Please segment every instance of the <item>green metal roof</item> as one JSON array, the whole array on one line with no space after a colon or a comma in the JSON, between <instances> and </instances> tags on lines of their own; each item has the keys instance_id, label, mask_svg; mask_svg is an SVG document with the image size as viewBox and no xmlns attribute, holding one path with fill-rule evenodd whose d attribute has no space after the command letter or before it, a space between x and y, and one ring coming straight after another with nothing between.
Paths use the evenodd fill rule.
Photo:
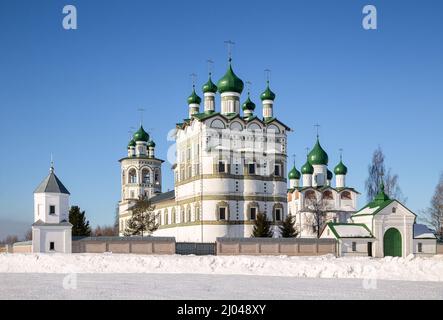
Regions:
<instances>
[{"instance_id":1,"label":"green metal roof","mask_svg":"<svg viewBox=\"0 0 443 320\"><path fill-rule=\"evenodd\" d=\"M296 169L295 164L291 170L288 175L288 179L292 179L299 180L301 176L300 172Z\"/></svg>"},{"instance_id":2,"label":"green metal roof","mask_svg":"<svg viewBox=\"0 0 443 320\"><path fill-rule=\"evenodd\" d=\"M346 166L343 163L341 159L339 163L334 169L334 173L337 175L345 175L347 174L347 170L348 170Z\"/></svg>"},{"instance_id":3,"label":"green metal roof","mask_svg":"<svg viewBox=\"0 0 443 320\"><path fill-rule=\"evenodd\" d=\"M254 111L256 106L255 103L252 102L250 98L250 94L248 91L248 96L246 101L242 104L242 107L243 111L247 110Z\"/></svg>"},{"instance_id":4,"label":"green metal roof","mask_svg":"<svg viewBox=\"0 0 443 320\"><path fill-rule=\"evenodd\" d=\"M373 234L367 226L366 224L360 223L340 223L328 222L325 227L329 227L335 237L339 239L342 238L334 227L342 225L349 226L357 226L362 227L368 232L370 236L354 236L342 237L345 238L374 238Z\"/></svg>"},{"instance_id":5,"label":"green metal roof","mask_svg":"<svg viewBox=\"0 0 443 320\"><path fill-rule=\"evenodd\" d=\"M313 174L314 170L314 169L310 162L309 161L309 156L305 164L302 166L301 171L302 174Z\"/></svg>"},{"instance_id":6,"label":"green metal roof","mask_svg":"<svg viewBox=\"0 0 443 320\"><path fill-rule=\"evenodd\" d=\"M229 59L229 66L227 71L223 77L219 80L217 85L219 93L230 92L242 93L244 87L244 83L243 82L234 72L232 68L231 61L231 59Z\"/></svg>"},{"instance_id":7,"label":"green metal roof","mask_svg":"<svg viewBox=\"0 0 443 320\"><path fill-rule=\"evenodd\" d=\"M138 131L134 133L133 138L133 140L137 142L138 141L148 142L149 141L149 137L148 133L144 130L143 126L141 125Z\"/></svg>"},{"instance_id":8,"label":"green metal roof","mask_svg":"<svg viewBox=\"0 0 443 320\"><path fill-rule=\"evenodd\" d=\"M316 143L313 148L310 152L308 156L308 159L311 165L327 165L328 163L328 156L324 149L321 146L318 137Z\"/></svg>"},{"instance_id":9,"label":"green metal roof","mask_svg":"<svg viewBox=\"0 0 443 320\"><path fill-rule=\"evenodd\" d=\"M191 94L188 98L187 101L189 106L189 104L200 104L201 102L201 98L196 94L195 90L195 86L193 86L193 90Z\"/></svg>"},{"instance_id":10,"label":"green metal roof","mask_svg":"<svg viewBox=\"0 0 443 320\"><path fill-rule=\"evenodd\" d=\"M262 101L267 100L275 100L276 95L271 90L269 86L269 81L267 81L267 86L265 90L261 95L260 97Z\"/></svg>"},{"instance_id":11,"label":"green metal roof","mask_svg":"<svg viewBox=\"0 0 443 320\"><path fill-rule=\"evenodd\" d=\"M216 93L218 88L217 87L212 81L211 77L211 73L209 73L209 78L207 83L203 85L202 90L205 93L209 92L214 93Z\"/></svg>"}]
</instances>

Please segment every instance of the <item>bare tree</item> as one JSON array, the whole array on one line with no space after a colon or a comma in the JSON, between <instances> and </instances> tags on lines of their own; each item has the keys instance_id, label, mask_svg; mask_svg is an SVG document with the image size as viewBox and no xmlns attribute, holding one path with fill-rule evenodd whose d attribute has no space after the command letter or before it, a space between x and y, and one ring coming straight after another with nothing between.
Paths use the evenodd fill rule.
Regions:
<instances>
[{"instance_id":1,"label":"bare tree","mask_svg":"<svg viewBox=\"0 0 443 320\"><path fill-rule=\"evenodd\" d=\"M124 232L125 236L141 235L143 238L145 232L149 235L158 229L159 225L157 222L158 214L154 213L155 208L147 197L140 197L134 205L130 209L132 215Z\"/></svg>"},{"instance_id":2,"label":"bare tree","mask_svg":"<svg viewBox=\"0 0 443 320\"><path fill-rule=\"evenodd\" d=\"M29 229L28 229L24 237L24 241L28 241L32 240L32 228L31 228Z\"/></svg>"},{"instance_id":3,"label":"bare tree","mask_svg":"<svg viewBox=\"0 0 443 320\"><path fill-rule=\"evenodd\" d=\"M424 218L425 222L434 228L438 235L443 236L443 173L441 173L438 184L435 189L433 197L431 198L430 207L429 207L423 211Z\"/></svg>"},{"instance_id":4,"label":"bare tree","mask_svg":"<svg viewBox=\"0 0 443 320\"><path fill-rule=\"evenodd\" d=\"M317 234L317 238L320 238L320 234L327 221L327 214L330 209L330 207L327 200L324 199L323 196L318 197L314 196L306 199L304 208L302 210L304 213L306 219L311 226L313 232Z\"/></svg>"},{"instance_id":5,"label":"bare tree","mask_svg":"<svg viewBox=\"0 0 443 320\"><path fill-rule=\"evenodd\" d=\"M372 201L380 190L380 182L383 181L385 188L385 192L390 198L394 198L401 202L406 202L407 198L404 197L401 191L399 184L399 179L398 175L391 172L391 167L386 171L385 162L385 156L380 146L374 151L371 164L368 167L368 173L369 175L365 183L365 187L368 201Z\"/></svg>"},{"instance_id":6,"label":"bare tree","mask_svg":"<svg viewBox=\"0 0 443 320\"><path fill-rule=\"evenodd\" d=\"M118 234L118 230L117 233L114 226L103 226L98 225L95 229L92 230L91 236L97 237L104 236L117 236Z\"/></svg>"},{"instance_id":7,"label":"bare tree","mask_svg":"<svg viewBox=\"0 0 443 320\"><path fill-rule=\"evenodd\" d=\"M4 244L11 245L19 241L17 236L15 235L8 235L4 240L0 241L0 244Z\"/></svg>"}]
</instances>

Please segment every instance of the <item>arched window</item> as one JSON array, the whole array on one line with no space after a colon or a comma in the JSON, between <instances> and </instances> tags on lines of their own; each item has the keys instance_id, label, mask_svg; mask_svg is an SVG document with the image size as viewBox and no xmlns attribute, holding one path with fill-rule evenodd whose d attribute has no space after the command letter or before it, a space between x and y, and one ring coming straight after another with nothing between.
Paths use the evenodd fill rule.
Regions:
<instances>
[{"instance_id":1,"label":"arched window","mask_svg":"<svg viewBox=\"0 0 443 320\"><path fill-rule=\"evenodd\" d=\"M333 200L333 195L331 191L328 190L324 192L323 195L323 199L326 200Z\"/></svg>"},{"instance_id":2,"label":"arched window","mask_svg":"<svg viewBox=\"0 0 443 320\"><path fill-rule=\"evenodd\" d=\"M128 175L128 183L137 183L137 181L136 170L132 168L132 169L129 170Z\"/></svg>"},{"instance_id":3,"label":"arched window","mask_svg":"<svg viewBox=\"0 0 443 320\"><path fill-rule=\"evenodd\" d=\"M344 192L342 192L341 195L341 199L344 200L351 200L351 196L350 192L346 191Z\"/></svg>"},{"instance_id":4,"label":"arched window","mask_svg":"<svg viewBox=\"0 0 443 320\"><path fill-rule=\"evenodd\" d=\"M306 191L305 196L306 199L312 200L316 200L316 196L314 191L312 190L308 190L310 191Z\"/></svg>"},{"instance_id":5,"label":"arched window","mask_svg":"<svg viewBox=\"0 0 443 320\"><path fill-rule=\"evenodd\" d=\"M150 171L146 168L145 167L142 171L142 180L143 184L149 184L150 182Z\"/></svg>"},{"instance_id":6,"label":"arched window","mask_svg":"<svg viewBox=\"0 0 443 320\"><path fill-rule=\"evenodd\" d=\"M185 220L185 211L184 207L181 207L180 212L180 223L183 223Z\"/></svg>"},{"instance_id":7,"label":"arched window","mask_svg":"<svg viewBox=\"0 0 443 320\"><path fill-rule=\"evenodd\" d=\"M155 171L154 177L154 181L157 185L159 183L160 179L160 172L157 168Z\"/></svg>"},{"instance_id":8,"label":"arched window","mask_svg":"<svg viewBox=\"0 0 443 320\"><path fill-rule=\"evenodd\" d=\"M187 206L186 215L186 222L191 222L191 206L189 205Z\"/></svg>"},{"instance_id":9,"label":"arched window","mask_svg":"<svg viewBox=\"0 0 443 320\"><path fill-rule=\"evenodd\" d=\"M168 210L166 208L164 211L164 224L167 225L169 224Z\"/></svg>"},{"instance_id":10,"label":"arched window","mask_svg":"<svg viewBox=\"0 0 443 320\"><path fill-rule=\"evenodd\" d=\"M171 211L171 224L175 224L176 222L176 210L174 206Z\"/></svg>"},{"instance_id":11,"label":"arched window","mask_svg":"<svg viewBox=\"0 0 443 320\"><path fill-rule=\"evenodd\" d=\"M198 204L196 204L194 209L195 217L195 221L199 221L200 219L200 208Z\"/></svg>"}]
</instances>

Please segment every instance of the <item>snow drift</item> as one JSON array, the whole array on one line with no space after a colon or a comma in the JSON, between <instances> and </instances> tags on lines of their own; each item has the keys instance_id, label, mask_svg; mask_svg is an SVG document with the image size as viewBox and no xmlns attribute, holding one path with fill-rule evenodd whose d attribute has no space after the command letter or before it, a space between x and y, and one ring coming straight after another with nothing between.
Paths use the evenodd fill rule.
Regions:
<instances>
[{"instance_id":1,"label":"snow drift","mask_svg":"<svg viewBox=\"0 0 443 320\"><path fill-rule=\"evenodd\" d=\"M157 273L189 274L250 275L277 276L309 278L352 278L398 280L419 281L443 281L443 255L426 258L409 256L405 258L391 257L380 259L365 257L351 257L337 258L331 255L310 257L266 256L190 256L172 255L168 256L148 255L131 255L106 253L104 254L0 254L0 273Z\"/></svg>"}]
</instances>

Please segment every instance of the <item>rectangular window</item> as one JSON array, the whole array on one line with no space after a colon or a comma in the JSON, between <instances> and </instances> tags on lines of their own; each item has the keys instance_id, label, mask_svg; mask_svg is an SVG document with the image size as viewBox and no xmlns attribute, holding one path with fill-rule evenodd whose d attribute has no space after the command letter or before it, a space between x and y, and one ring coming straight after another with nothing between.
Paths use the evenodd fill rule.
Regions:
<instances>
[{"instance_id":1,"label":"rectangular window","mask_svg":"<svg viewBox=\"0 0 443 320\"><path fill-rule=\"evenodd\" d=\"M278 208L276 209L275 210L275 217L276 221L281 221L281 210L282 209Z\"/></svg>"},{"instance_id":2,"label":"rectangular window","mask_svg":"<svg viewBox=\"0 0 443 320\"><path fill-rule=\"evenodd\" d=\"M50 246L49 250L52 251L56 250L55 249L55 243L54 242L50 242Z\"/></svg>"},{"instance_id":3,"label":"rectangular window","mask_svg":"<svg viewBox=\"0 0 443 320\"><path fill-rule=\"evenodd\" d=\"M224 161L219 161L218 166L218 172L221 173L225 173L226 171L226 165Z\"/></svg>"},{"instance_id":4,"label":"rectangular window","mask_svg":"<svg viewBox=\"0 0 443 320\"><path fill-rule=\"evenodd\" d=\"M226 208L224 207L220 207L219 210L219 220L226 220Z\"/></svg>"},{"instance_id":5,"label":"rectangular window","mask_svg":"<svg viewBox=\"0 0 443 320\"><path fill-rule=\"evenodd\" d=\"M249 174L255 174L255 165L254 163L250 163L249 165L248 163L248 170Z\"/></svg>"},{"instance_id":6,"label":"rectangular window","mask_svg":"<svg viewBox=\"0 0 443 320\"><path fill-rule=\"evenodd\" d=\"M250 211L250 219L252 220L256 220L257 208L251 208Z\"/></svg>"},{"instance_id":7,"label":"rectangular window","mask_svg":"<svg viewBox=\"0 0 443 320\"><path fill-rule=\"evenodd\" d=\"M50 205L49 210L49 214L51 215L55 215L55 205Z\"/></svg>"},{"instance_id":8,"label":"rectangular window","mask_svg":"<svg viewBox=\"0 0 443 320\"><path fill-rule=\"evenodd\" d=\"M352 242L352 251L355 252L356 250L356 242Z\"/></svg>"},{"instance_id":9,"label":"rectangular window","mask_svg":"<svg viewBox=\"0 0 443 320\"><path fill-rule=\"evenodd\" d=\"M422 247L422 243L418 243L418 252L421 253L423 252Z\"/></svg>"},{"instance_id":10,"label":"rectangular window","mask_svg":"<svg viewBox=\"0 0 443 320\"><path fill-rule=\"evenodd\" d=\"M280 167L280 165L275 165L274 170L274 175L277 176L281 176Z\"/></svg>"}]
</instances>

